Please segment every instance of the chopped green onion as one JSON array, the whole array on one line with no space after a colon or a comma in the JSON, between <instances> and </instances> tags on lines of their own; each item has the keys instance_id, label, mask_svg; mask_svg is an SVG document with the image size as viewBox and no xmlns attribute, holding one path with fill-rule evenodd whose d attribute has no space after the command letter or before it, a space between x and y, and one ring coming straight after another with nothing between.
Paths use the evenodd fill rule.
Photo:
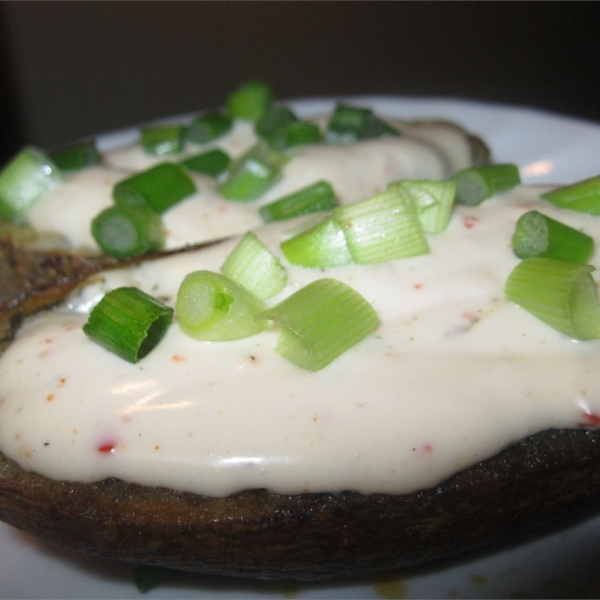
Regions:
<instances>
[{"instance_id":1,"label":"chopped green onion","mask_svg":"<svg viewBox=\"0 0 600 600\"><path fill-rule=\"evenodd\" d=\"M323 138L322 132L317 124L306 121L301 121L287 124L276 133L271 136L270 145L276 150L283 151L296 146L305 145L317 144L321 142Z\"/></svg>"},{"instance_id":2,"label":"chopped green onion","mask_svg":"<svg viewBox=\"0 0 600 600\"><path fill-rule=\"evenodd\" d=\"M426 233L438 233L446 229L450 219L456 191L456 182L452 181L422 180L405 180L390 184L389 188L398 188L409 195L415 204L419 219Z\"/></svg>"},{"instance_id":3,"label":"chopped green onion","mask_svg":"<svg viewBox=\"0 0 600 600\"><path fill-rule=\"evenodd\" d=\"M560 187L545 193L540 197L561 208L587 213L595 215L600 215L600 176L596 176L570 185Z\"/></svg>"},{"instance_id":4,"label":"chopped green onion","mask_svg":"<svg viewBox=\"0 0 600 600\"><path fill-rule=\"evenodd\" d=\"M517 165L505 163L467 168L459 171L452 176L452 180L456 181L457 187L455 201L460 204L473 206L478 205L484 200L519 185L521 181Z\"/></svg>"},{"instance_id":5,"label":"chopped green onion","mask_svg":"<svg viewBox=\"0 0 600 600\"><path fill-rule=\"evenodd\" d=\"M179 125L170 125L168 126L155 126L143 129L141 133L141 143L143 148L146 153L160 156L179 153L183 150L185 141L186 127Z\"/></svg>"},{"instance_id":6,"label":"chopped green onion","mask_svg":"<svg viewBox=\"0 0 600 600\"><path fill-rule=\"evenodd\" d=\"M84 333L94 341L129 362L136 363L154 349L164 336L172 321L173 309L137 288L131 287L121 287L108 292L92 310L86 323L83 327Z\"/></svg>"},{"instance_id":7,"label":"chopped green onion","mask_svg":"<svg viewBox=\"0 0 600 600\"><path fill-rule=\"evenodd\" d=\"M181 161L179 164L191 171L217 177L226 171L231 162L229 155L219 149L215 149L198 154Z\"/></svg>"},{"instance_id":8,"label":"chopped green onion","mask_svg":"<svg viewBox=\"0 0 600 600\"><path fill-rule=\"evenodd\" d=\"M230 116L219 112L213 111L198 117L192 121L187 130L186 135L187 139L195 143L202 144L209 142L220 137L229 131L232 126L232 120Z\"/></svg>"},{"instance_id":9,"label":"chopped green onion","mask_svg":"<svg viewBox=\"0 0 600 600\"><path fill-rule=\"evenodd\" d=\"M228 256L221 268L224 275L236 282L260 298L266 299L275 295L283 289L287 281L287 274L277 257L270 252L253 232L247 232L234 249Z\"/></svg>"},{"instance_id":10,"label":"chopped green onion","mask_svg":"<svg viewBox=\"0 0 600 600\"><path fill-rule=\"evenodd\" d=\"M50 154L51 158L57 167L63 171L77 171L84 168L100 164L100 155L94 140L88 141L58 149Z\"/></svg>"},{"instance_id":11,"label":"chopped green onion","mask_svg":"<svg viewBox=\"0 0 600 600\"><path fill-rule=\"evenodd\" d=\"M144 254L154 251L160 250L164 247L165 235L163 223L159 215L147 207L141 206L112 206L99 213L93 220L91 226L92 235L101 249L107 254L116 258L121 259Z\"/></svg>"},{"instance_id":12,"label":"chopped green onion","mask_svg":"<svg viewBox=\"0 0 600 600\"><path fill-rule=\"evenodd\" d=\"M3 169L0 173L0 216L10 220L24 220L31 207L46 193L62 181L62 176L59 170L50 158L42 151L34 147L26 147L13 158Z\"/></svg>"},{"instance_id":13,"label":"chopped green onion","mask_svg":"<svg viewBox=\"0 0 600 600\"><path fill-rule=\"evenodd\" d=\"M337 199L331 184L325 181L319 181L315 183L290 194L260 208L259 212L264 221L267 222L283 220L303 215L309 213L322 211L330 209L337 205Z\"/></svg>"},{"instance_id":14,"label":"chopped green onion","mask_svg":"<svg viewBox=\"0 0 600 600\"><path fill-rule=\"evenodd\" d=\"M350 253L345 235L337 221L330 217L324 220L308 229L281 243L281 248L287 260L292 264L310 268L324 268L344 265L352 262L352 257Z\"/></svg>"},{"instance_id":15,"label":"chopped green onion","mask_svg":"<svg viewBox=\"0 0 600 600\"><path fill-rule=\"evenodd\" d=\"M546 258L531 258L521 261L513 270L506 281L505 292L507 297L555 329L574 339L583 340L597 339L600 335L600 314L595 283L591 275L594 270L593 266L574 263Z\"/></svg>"},{"instance_id":16,"label":"chopped green onion","mask_svg":"<svg viewBox=\"0 0 600 600\"><path fill-rule=\"evenodd\" d=\"M268 145L263 142L255 145L231 164L226 180L219 185L219 192L226 198L232 200L252 200L257 198L265 192L278 178L282 167L286 159L271 149Z\"/></svg>"},{"instance_id":17,"label":"chopped green onion","mask_svg":"<svg viewBox=\"0 0 600 600\"><path fill-rule=\"evenodd\" d=\"M241 286L223 275L207 271L195 271L185 277L179 289L176 302L176 310L179 324L184 332L191 337L205 341L225 341L239 339L254 335L266 328L266 322L255 318L265 307L263 301Z\"/></svg>"},{"instance_id":18,"label":"chopped green onion","mask_svg":"<svg viewBox=\"0 0 600 600\"><path fill-rule=\"evenodd\" d=\"M144 171L138 173L117 183L113 189L113 198L118 205L127 205L146 206L161 214L196 191L194 183L183 167L172 163L162 163Z\"/></svg>"},{"instance_id":19,"label":"chopped green onion","mask_svg":"<svg viewBox=\"0 0 600 600\"><path fill-rule=\"evenodd\" d=\"M401 135L399 131L375 115L371 109L338 104L335 108L328 124L326 135L326 141L330 143L339 144L349 144L360 140L377 138L386 135L398 136Z\"/></svg>"},{"instance_id":20,"label":"chopped green onion","mask_svg":"<svg viewBox=\"0 0 600 600\"><path fill-rule=\"evenodd\" d=\"M546 257L584 264L588 262L594 250L594 239L583 232L548 217L536 211L532 210L522 215L517 222L515 231L512 238L512 245L514 253L520 258Z\"/></svg>"},{"instance_id":21,"label":"chopped green onion","mask_svg":"<svg viewBox=\"0 0 600 600\"><path fill-rule=\"evenodd\" d=\"M290 123L297 122L298 120L297 116L288 108L284 106L272 106L259 118L255 125L255 129L258 136L268 141L271 136Z\"/></svg>"},{"instance_id":22,"label":"chopped green onion","mask_svg":"<svg viewBox=\"0 0 600 600\"><path fill-rule=\"evenodd\" d=\"M345 235L350 253L354 262L364 264L375 263L429 253L429 247L414 204L410 197L396 189L392 188L378 195L351 205L339 206L333 210L333 217L337 222Z\"/></svg>"},{"instance_id":23,"label":"chopped green onion","mask_svg":"<svg viewBox=\"0 0 600 600\"><path fill-rule=\"evenodd\" d=\"M264 115L271 105L273 98L273 92L271 86L264 82L260 81L251 81L244 84L235 92L228 97L226 103L229 114L234 118L244 119L256 121Z\"/></svg>"},{"instance_id":24,"label":"chopped green onion","mask_svg":"<svg viewBox=\"0 0 600 600\"><path fill-rule=\"evenodd\" d=\"M280 354L301 368L316 371L320 370L344 352L365 338L376 326L378 322L377 314L370 304L356 291L340 281L333 279L320 279L305 286L275 306L268 309L258 316L273 321L282 328L276 349Z\"/></svg>"}]
</instances>

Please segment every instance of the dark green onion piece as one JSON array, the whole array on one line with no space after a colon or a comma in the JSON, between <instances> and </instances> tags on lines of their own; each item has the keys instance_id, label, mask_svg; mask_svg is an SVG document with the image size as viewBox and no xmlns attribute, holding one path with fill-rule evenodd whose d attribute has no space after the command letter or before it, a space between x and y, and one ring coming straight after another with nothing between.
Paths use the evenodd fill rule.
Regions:
<instances>
[{"instance_id":1,"label":"dark green onion piece","mask_svg":"<svg viewBox=\"0 0 600 600\"><path fill-rule=\"evenodd\" d=\"M382 193L354 204L339 206L333 210L333 217L345 235L350 253L354 262L361 264L370 264L429 253L429 248L423 228L420 222L415 204L410 196L398 189L391 188Z\"/></svg>"},{"instance_id":2,"label":"dark green onion piece","mask_svg":"<svg viewBox=\"0 0 600 600\"><path fill-rule=\"evenodd\" d=\"M195 184L182 166L171 163L162 163L136 174L117 183L113 189L113 198L118 205L146 206L161 214L196 191Z\"/></svg>"},{"instance_id":3,"label":"dark green onion piece","mask_svg":"<svg viewBox=\"0 0 600 600\"><path fill-rule=\"evenodd\" d=\"M229 115L214 111L198 117L192 121L187 130L186 136L188 140L199 144L203 144L219 138L230 130L232 126L232 120Z\"/></svg>"},{"instance_id":4,"label":"dark green onion piece","mask_svg":"<svg viewBox=\"0 0 600 600\"><path fill-rule=\"evenodd\" d=\"M377 138L386 135L398 136L401 135L399 131L375 115L371 109L338 104L335 108L328 124L326 135L326 141L330 143L339 144L349 144L360 140Z\"/></svg>"},{"instance_id":5,"label":"dark green onion piece","mask_svg":"<svg viewBox=\"0 0 600 600\"><path fill-rule=\"evenodd\" d=\"M317 124L306 121L298 121L300 122L289 123L277 132L271 136L269 142L272 148L281 152L293 147L304 145L319 144L323 139L322 132Z\"/></svg>"},{"instance_id":6,"label":"dark green onion piece","mask_svg":"<svg viewBox=\"0 0 600 600\"><path fill-rule=\"evenodd\" d=\"M267 222L283 220L303 215L309 213L322 211L330 209L337 205L337 199L331 184L325 181L319 181L260 208L259 212L264 221Z\"/></svg>"},{"instance_id":7,"label":"dark green onion piece","mask_svg":"<svg viewBox=\"0 0 600 600\"><path fill-rule=\"evenodd\" d=\"M184 332L191 337L205 341L230 341L255 335L266 327L266 322L255 318L265 307L263 301L237 283L223 275L207 271L196 271L187 275L180 286L176 302L176 310L179 324Z\"/></svg>"},{"instance_id":8,"label":"dark green onion piece","mask_svg":"<svg viewBox=\"0 0 600 600\"><path fill-rule=\"evenodd\" d=\"M219 149L214 149L209 151L198 154L181 161L179 164L191 171L217 177L226 171L231 164L231 160L228 154Z\"/></svg>"},{"instance_id":9,"label":"dark green onion piece","mask_svg":"<svg viewBox=\"0 0 600 600\"><path fill-rule=\"evenodd\" d=\"M34 147L26 147L13 158L3 169L0 173L0 217L13 221L25 220L30 208L44 195L63 180L60 171L50 158L42 151Z\"/></svg>"},{"instance_id":10,"label":"dark green onion piece","mask_svg":"<svg viewBox=\"0 0 600 600\"><path fill-rule=\"evenodd\" d=\"M88 141L62 148L51 153L51 158L57 167L63 171L77 171L92 166L100 164L100 154L94 140Z\"/></svg>"},{"instance_id":11,"label":"dark green onion piece","mask_svg":"<svg viewBox=\"0 0 600 600\"><path fill-rule=\"evenodd\" d=\"M561 208L572 210L595 215L600 215L600 176L596 176L570 185L560 187L545 193L540 197Z\"/></svg>"},{"instance_id":12,"label":"dark green onion piece","mask_svg":"<svg viewBox=\"0 0 600 600\"><path fill-rule=\"evenodd\" d=\"M283 128L287 125L298 121L297 116L288 108L284 106L272 106L256 121L255 129L258 136L268 141L271 136Z\"/></svg>"},{"instance_id":13,"label":"dark green onion piece","mask_svg":"<svg viewBox=\"0 0 600 600\"><path fill-rule=\"evenodd\" d=\"M282 167L285 161L284 157L273 151L265 142L259 142L240 157L233 162L226 178L219 186L219 192L226 198L232 200L252 200L257 198L261 195L278 179Z\"/></svg>"},{"instance_id":14,"label":"dark green onion piece","mask_svg":"<svg viewBox=\"0 0 600 600\"><path fill-rule=\"evenodd\" d=\"M513 270L506 281L505 292L507 297L542 321L573 339L584 340L597 339L600 335L600 315L595 282L591 275L594 270L593 266L545 258L532 258L521 261Z\"/></svg>"},{"instance_id":15,"label":"dark green onion piece","mask_svg":"<svg viewBox=\"0 0 600 600\"><path fill-rule=\"evenodd\" d=\"M221 268L224 275L239 284L258 297L264 299L272 297L281 291L287 282L287 273L276 256L263 244L253 232L247 232L226 259Z\"/></svg>"},{"instance_id":16,"label":"dark green onion piece","mask_svg":"<svg viewBox=\"0 0 600 600\"><path fill-rule=\"evenodd\" d=\"M455 201L460 204L472 206L478 205L484 200L514 187L521 183L518 167L514 164L506 163L467 168L457 172L452 176L452 180L456 181L457 187Z\"/></svg>"},{"instance_id":17,"label":"dark green onion piece","mask_svg":"<svg viewBox=\"0 0 600 600\"><path fill-rule=\"evenodd\" d=\"M588 262L594 251L594 242L593 238L581 231L559 222L533 210L522 215L517 222L512 239L512 245L515 255L522 259L537 257L551 258L584 264Z\"/></svg>"},{"instance_id":18,"label":"dark green onion piece","mask_svg":"<svg viewBox=\"0 0 600 600\"><path fill-rule=\"evenodd\" d=\"M319 371L343 353L366 337L376 326L378 322L377 314L370 304L356 291L340 281L333 279L320 279L305 286L275 306L258 315L260 318L272 320L282 329L276 348L280 354L301 368L313 371Z\"/></svg>"},{"instance_id":19,"label":"dark green onion piece","mask_svg":"<svg viewBox=\"0 0 600 600\"><path fill-rule=\"evenodd\" d=\"M251 81L244 84L227 98L226 104L229 114L234 118L256 121L262 117L271 106L273 99L273 92L271 86L264 82L260 81Z\"/></svg>"},{"instance_id":20,"label":"dark green onion piece","mask_svg":"<svg viewBox=\"0 0 600 600\"><path fill-rule=\"evenodd\" d=\"M344 233L338 223L331 217L281 243L281 248L286 259L292 264L309 268L323 268L339 266L351 263L352 259Z\"/></svg>"},{"instance_id":21,"label":"dark green onion piece","mask_svg":"<svg viewBox=\"0 0 600 600\"><path fill-rule=\"evenodd\" d=\"M146 153L160 156L180 153L183 149L185 141L186 127L179 125L169 125L167 126L155 126L143 129L141 133L141 143L143 148Z\"/></svg>"},{"instance_id":22,"label":"dark green onion piece","mask_svg":"<svg viewBox=\"0 0 600 600\"><path fill-rule=\"evenodd\" d=\"M83 330L88 337L129 362L136 363L156 347L165 334L172 321L173 309L168 307L158 300L135 287L121 287L108 292L92 310Z\"/></svg>"},{"instance_id":23,"label":"dark green onion piece","mask_svg":"<svg viewBox=\"0 0 600 600\"><path fill-rule=\"evenodd\" d=\"M149 208L144 206L114 206L104 210L93 219L91 226L92 235L101 249L110 256L120 259L136 256L160 250L164 247L165 236L164 227L160 216Z\"/></svg>"}]
</instances>

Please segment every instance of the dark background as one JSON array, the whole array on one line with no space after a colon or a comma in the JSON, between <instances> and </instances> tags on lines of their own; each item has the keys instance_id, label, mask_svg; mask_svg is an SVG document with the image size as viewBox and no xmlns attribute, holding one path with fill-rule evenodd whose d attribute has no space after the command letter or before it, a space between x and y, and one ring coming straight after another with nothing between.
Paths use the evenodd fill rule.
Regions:
<instances>
[{"instance_id":1,"label":"dark background","mask_svg":"<svg viewBox=\"0 0 600 600\"><path fill-rule=\"evenodd\" d=\"M89 135L172 114L191 112L217 105L242 79L263 77L274 85L278 98L375 94L454 97L530 106L600 122L598 25L600 14L596 3L474 2L14 2L0 2L0 161L4 161L26 143L48 148Z\"/></svg>"}]
</instances>

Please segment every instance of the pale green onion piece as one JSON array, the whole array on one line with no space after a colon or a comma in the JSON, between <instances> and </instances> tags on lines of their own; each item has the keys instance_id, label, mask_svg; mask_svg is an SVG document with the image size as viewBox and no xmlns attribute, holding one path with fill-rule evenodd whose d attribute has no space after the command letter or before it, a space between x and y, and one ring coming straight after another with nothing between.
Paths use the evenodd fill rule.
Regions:
<instances>
[{"instance_id":1,"label":"pale green onion piece","mask_svg":"<svg viewBox=\"0 0 600 600\"><path fill-rule=\"evenodd\" d=\"M329 217L319 223L281 243L281 247L284 255L291 264L311 268L323 268L339 266L351 263L352 259L344 233L339 225L333 218Z\"/></svg>"},{"instance_id":2,"label":"pale green onion piece","mask_svg":"<svg viewBox=\"0 0 600 600\"><path fill-rule=\"evenodd\" d=\"M583 232L548 217L534 210L523 214L517 222L512 239L512 245L515 255L522 259L537 257L551 258L584 264L588 262L594 251L594 239Z\"/></svg>"},{"instance_id":3,"label":"pale green onion piece","mask_svg":"<svg viewBox=\"0 0 600 600\"><path fill-rule=\"evenodd\" d=\"M600 215L600 176L596 176L570 185L560 187L545 193L540 197L561 208L596 215Z\"/></svg>"},{"instance_id":4,"label":"pale green onion piece","mask_svg":"<svg viewBox=\"0 0 600 600\"><path fill-rule=\"evenodd\" d=\"M495 164L472 167L458 171L451 177L457 184L456 195L455 199L456 203L473 206L478 205L484 200L519 185L521 181L517 165L505 163L507 164Z\"/></svg>"},{"instance_id":5,"label":"pale green onion piece","mask_svg":"<svg viewBox=\"0 0 600 600\"><path fill-rule=\"evenodd\" d=\"M215 111L197 117L189 126L186 135L187 140L191 141L198 144L202 144L207 143L222 136L230 130L232 126L232 121L231 116Z\"/></svg>"},{"instance_id":6,"label":"pale green onion piece","mask_svg":"<svg viewBox=\"0 0 600 600\"><path fill-rule=\"evenodd\" d=\"M184 333L193 338L205 341L229 341L248 337L260 332L266 327L266 322L254 317L265 309L264 302L240 285L223 275L208 271L195 271L186 276L180 286L176 302L176 311L179 324Z\"/></svg>"},{"instance_id":7,"label":"pale green onion piece","mask_svg":"<svg viewBox=\"0 0 600 600\"><path fill-rule=\"evenodd\" d=\"M269 204L263 206L259 209L259 213L265 222L284 220L299 216L313 212L318 212L330 209L337 205L337 200L335 193L331 184L325 181L319 181L315 183L276 200Z\"/></svg>"},{"instance_id":8,"label":"pale green onion piece","mask_svg":"<svg viewBox=\"0 0 600 600\"><path fill-rule=\"evenodd\" d=\"M260 314L259 318L272 320L282 329L276 348L280 354L299 367L312 371L320 370L350 348L365 338L377 325L379 316L363 296L347 285L335 279L320 279L305 286L275 306Z\"/></svg>"},{"instance_id":9,"label":"pale green onion piece","mask_svg":"<svg viewBox=\"0 0 600 600\"><path fill-rule=\"evenodd\" d=\"M121 287L108 292L92 310L86 323L83 327L84 333L94 341L127 361L135 363L146 356L159 342L165 334L172 321L173 309L165 305L160 301L134 287Z\"/></svg>"},{"instance_id":10,"label":"pale green onion piece","mask_svg":"<svg viewBox=\"0 0 600 600\"><path fill-rule=\"evenodd\" d=\"M236 282L260 298L266 299L275 295L281 291L287 282L287 273L276 256L262 243L254 233L247 232L226 259L221 268L224 275Z\"/></svg>"},{"instance_id":11,"label":"pale green onion piece","mask_svg":"<svg viewBox=\"0 0 600 600\"><path fill-rule=\"evenodd\" d=\"M257 198L265 192L279 177L282 166L285 162L285 158L271 149L264 141L255 145L240 157L234 161L229 170L226 179L219 186L219 193L229 200L252 200Z\"/></svg>"},{"instance_id":12,"label":"pale green onion piece","mask_svg":"<svg viewBox=\"0 0 600 600\"><path fill-rule=\"evenodd\" d=\"M333 210L333 217L345 235L350 253L354 262L361 264L370 264L429 253L429 246L417 213L415 205L409 196L395 189L390 189L382 193L357 203L338 207Z\"/></svg>"},{"instance_id":13,"label":"pale green onion piece","mask_svg":"<svg viewBox=\"0 0 600 600\"><path fill-rule=\"evenodd\" d=\"M229 114L234 118L256 121L262 117L271 106L273 98L273 92L270 85L261 81L250 81L245 83L227 98L226 103Z\"/></svg>"},{"instance_id":14,"label":"pale green onion piece","mask_svg":"<svg viewBox=\"0 0 600 600\"><path fill-rule=\"evenodd\" d=\"M0 173L0 217L13 221L25 220L30 209L43 196L62 181L62 176L59 170L46 153L34 147L26 147L13 158L3 169Z\"/></svg>"},{"instance_id":15,"label":"pale green onion piece","mask_svg":"<svg viewBox=\"0 0 600 600\"><path fill-rule=\"evenodd\" d=\"M434 234L445 230L449 222L456 192L456 182L452 181L428 180L405 180L391 183L389 188L401 190L409 195L415 204L418 216L425 232Z\"/></svg>"},{"instance_id":16,"label":"pale green onion piece","mask_svg":"<svg viewBox=\"0 0 600 600\"><path fill-rule=\"evenodd\" d=\"M573 339L584 340L597 339L600 335L600 309L598 302L595 282L590 274L596 269L592 266L545 258L532 258L521 261L513 270L506 281L505 292L507 297L542 321Z\"/></svg>"}]
</instances>

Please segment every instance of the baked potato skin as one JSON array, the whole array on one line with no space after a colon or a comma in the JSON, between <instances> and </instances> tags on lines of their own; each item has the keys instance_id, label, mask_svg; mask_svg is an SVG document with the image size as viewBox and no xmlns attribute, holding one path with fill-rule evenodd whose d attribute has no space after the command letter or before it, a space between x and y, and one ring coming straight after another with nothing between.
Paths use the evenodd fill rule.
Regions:
<instances>
[{"instance_id":1,"label":"baked potato skin","mask_svg":"<svg viewBox=\"0 0 600 600\"><path fill-rule=\"evenodd\" d=\"M209 574L283 580L310 580L354 576L421 565L506 541L538 527L562 521L579 509L600 503L600 432L580 430L552 430L529 437L493 457L459 473L436 488L402 496L348 492L329 494L277 495L264 490L247 491L220 499L177 491L135 485L112 479L97 483L57 482L21 469L13 461L0 457L0 519L51 543L108 558Z\"/></svg>"}]
</instances>

